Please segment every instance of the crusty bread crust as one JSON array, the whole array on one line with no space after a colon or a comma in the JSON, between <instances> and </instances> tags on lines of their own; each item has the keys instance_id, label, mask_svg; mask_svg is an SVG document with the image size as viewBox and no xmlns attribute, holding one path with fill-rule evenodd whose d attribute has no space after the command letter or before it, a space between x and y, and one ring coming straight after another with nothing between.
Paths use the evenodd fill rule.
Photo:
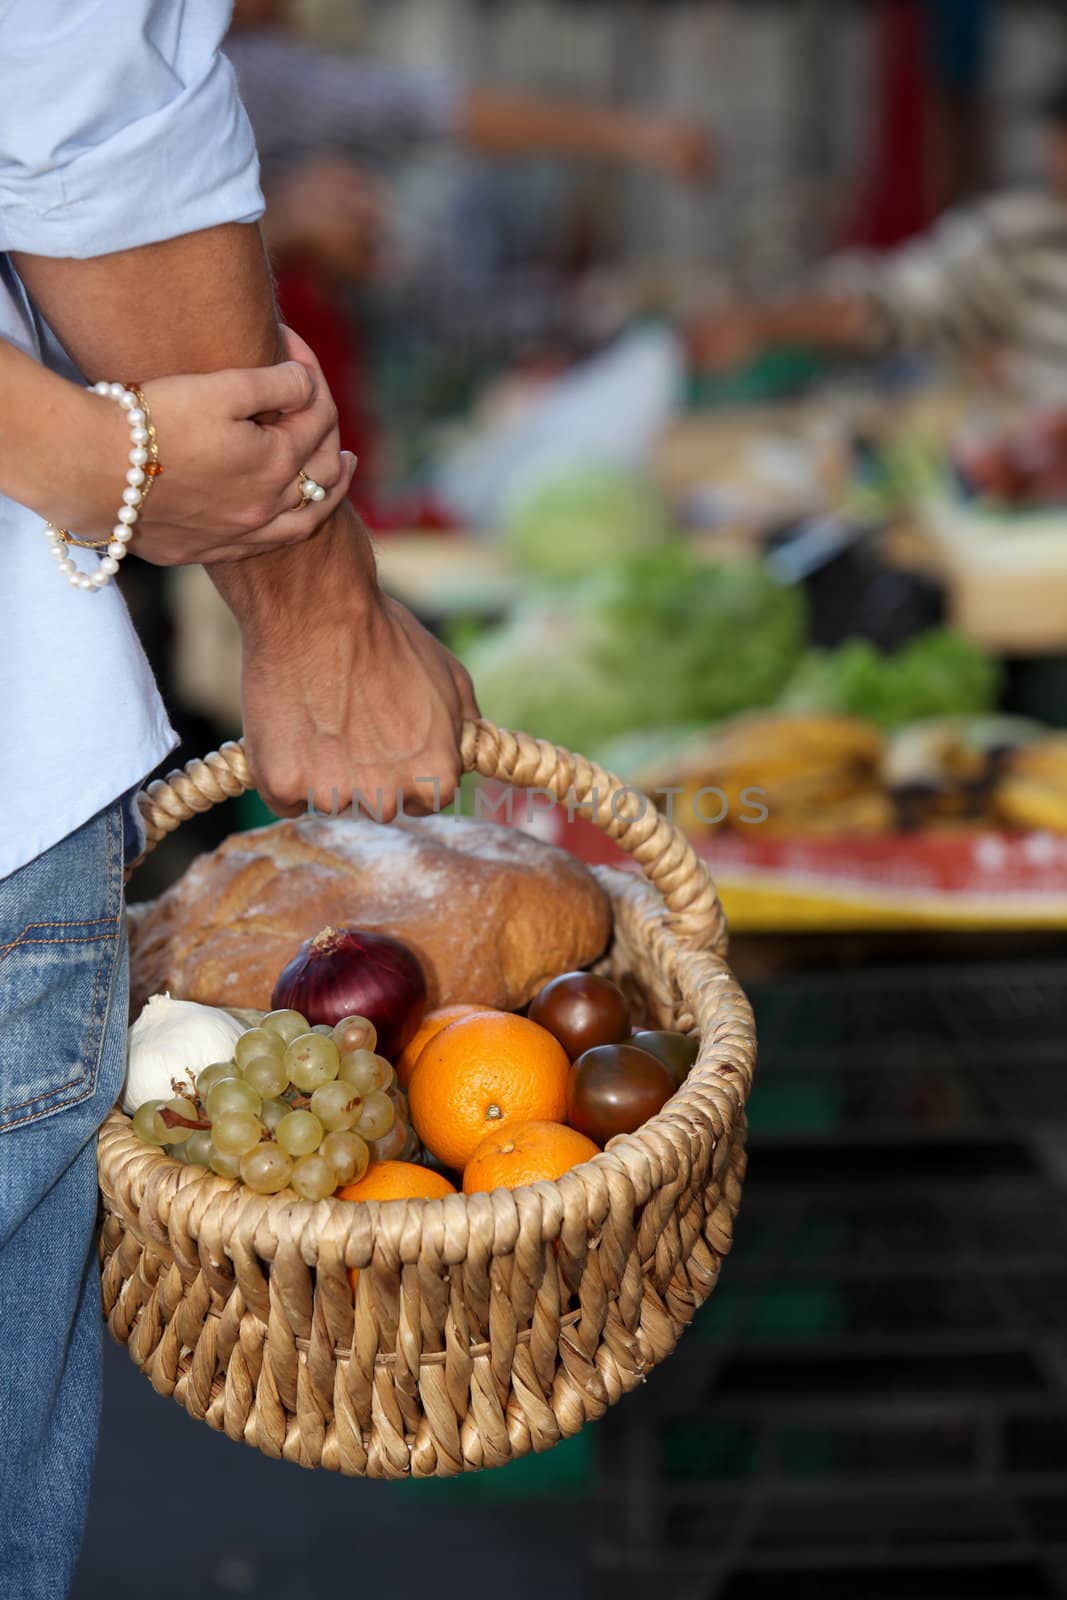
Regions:
<instances>
[{"instance_id":1,"label":"crusty bread crust","mask_svg":"<svg viewBox=\"0 0 1067 1600\"><path fill-rule=\"evenodd\" d=\"M381 826L365 820L306 817L231 836L218 849L197 859L178 882L139 914L131 929L131 1015L137 1013L149 995L165 990L183 998L221 1005L268 1008L275 980L302 941L329 925L356 926L391 934L411 945L426 971L430 1007L461 1001L517 1010L552 976L593 962L607 946L612 922L607 898L588 870L567 853L503 825L435 815Z\"/></svg>"}]
</instances>

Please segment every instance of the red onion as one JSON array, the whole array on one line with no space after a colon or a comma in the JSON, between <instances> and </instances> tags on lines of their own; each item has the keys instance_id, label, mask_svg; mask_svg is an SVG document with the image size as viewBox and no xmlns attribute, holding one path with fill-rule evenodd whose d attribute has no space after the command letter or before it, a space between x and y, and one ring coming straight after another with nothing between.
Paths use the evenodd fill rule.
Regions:
<instances>
[{"instance_id":1,"label":"red onion","mask_svg":"<svg viewBox=\"0 0 1067 1600\"><path fill-rule=\"evenodd\" d=\"M296 1009L311 1023L333 1024L350 1015L366 1016L378 1030L378 1052L393 1063L420 1026L425 1010L427 994L425 977L418 959L406 945L389 936L359 929L327 927L304 943L282 972L274 988L271 1005L275 1009Z\"/></svg>"}]
</instances>

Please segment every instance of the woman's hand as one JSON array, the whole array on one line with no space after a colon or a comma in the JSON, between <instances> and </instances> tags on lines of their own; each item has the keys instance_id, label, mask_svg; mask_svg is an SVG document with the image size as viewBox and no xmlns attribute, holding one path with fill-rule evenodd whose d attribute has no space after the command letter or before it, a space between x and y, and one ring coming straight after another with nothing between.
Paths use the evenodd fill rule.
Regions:
<instances>
[{"instance_id":1,"label":"woman's hand","mask_svg":"<svg viewBox=\"0 0 1067 1600\"><path fill-rule=\"evenodd\" d=\"M344 499L352 479L356 458L339 448L336 407L310 347L289 330L283 330L289 360L273 366L158 378L141 385L156 429L162 474L157 478L137 522L130 552L156 565L230 562L303 541L316 531ZM129 465L129 433L125 415L113 401L66 386L79 409L63 432L66 442L63 464L51 461L39 498L23 501L80 538L102 538L114 523ZM298 478L301 470L327 491L323 501L303 502Z\"/></svg>"},{"instance_id":2,"label":"woman's hand","mask_svg":"<svg viewBox=\"0 0 1067 1600\"><path fill-rule=\"evenodd\" d=\"M284 330L289 361L273 367L239 369L204 375L161 378L142 385L154 421L164 474L157 479L130 547L133 553L157 565L174 565L236 560L270 549L302 542L322 524L349 491L356 458L339 448L336 408L312 350L290 330ZM303 502L298 478L301 470L327 491L324 501Z\"/></svg>"}]
</instances>

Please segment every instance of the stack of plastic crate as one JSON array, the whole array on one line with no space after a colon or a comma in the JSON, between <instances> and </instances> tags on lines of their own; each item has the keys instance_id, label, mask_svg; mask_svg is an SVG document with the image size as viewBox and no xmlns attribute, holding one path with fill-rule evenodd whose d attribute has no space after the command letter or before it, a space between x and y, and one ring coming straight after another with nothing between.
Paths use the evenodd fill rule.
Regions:
<instances>
[{"instance_id":1,"label":"stack of plastic crate","mask_svg":"<svg viewBox=\"0 0 1067 1600\"><path fill-rule=\"evenodd\" d=\"M599 1426L601 1535L595 1562L596 1593L622 1600L653 1592L664 1600L749 1600L812 1593L824 1600L943 1597L1008 1600L1067 1595L1067 962L804 973L756 991L762 1062L752 1106L751 1160L735 1249L720 1286L671 1361Z\"/></svg>"}]
</instances>

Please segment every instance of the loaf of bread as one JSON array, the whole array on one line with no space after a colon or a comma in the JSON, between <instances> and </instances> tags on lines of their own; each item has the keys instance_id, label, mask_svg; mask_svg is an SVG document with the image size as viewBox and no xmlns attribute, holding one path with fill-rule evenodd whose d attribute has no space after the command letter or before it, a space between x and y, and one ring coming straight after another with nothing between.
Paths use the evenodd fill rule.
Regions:
<instances>
[{"instance_id":1,"label":"loaf of bread","mask_svg":"<svg viewBox=\"0 0 1067 1600\"><path fill-rule=\"evenodd\" d=\"M131 918L131 1015L159 991L206 1003L267 1009L279 974L302 942L328 925L364 927L400 938L416 952L426 972L430 1006L466 1001L507 1009L520 1008L551 976L595 961L609 942L611 919L607 897L588 870L571 856L516 829L444 815L380 825L363 820L304 817L233 836L213 852L198 858L177 883Z\"/></svg>"}]
</instances>

